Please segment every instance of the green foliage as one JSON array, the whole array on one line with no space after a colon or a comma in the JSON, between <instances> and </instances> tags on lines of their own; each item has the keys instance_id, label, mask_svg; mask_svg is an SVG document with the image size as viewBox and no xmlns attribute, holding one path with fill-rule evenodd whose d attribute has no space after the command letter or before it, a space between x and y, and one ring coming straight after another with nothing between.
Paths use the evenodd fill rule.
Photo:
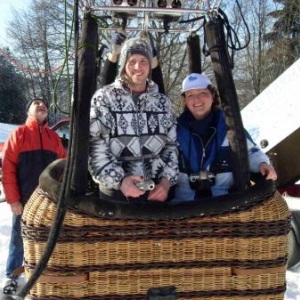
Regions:
<instances>
[{"instance_id":1,"label":"green foliage","mask_svg":"<svg viewBox=\"0 0 300 300\"><path fill-rule=\"evenodd\" d=\"M4 56L0 55L0 108L1 106L0 115L0 123L7 123L20 124L24 121L25 117L25 97L24 93L25 85L25 80L21 75L17 73L14 67Z\"/></svg>"},{"instance_id":2,"label":"green foliage","mask_svg":"<svg viewBox=\"0 0 300 300\"><path fill-rule=\"evenodd\" d=\"M282 73L298 59L300 55L300 8L298 0L276 0L275 2L279 3L279 7L268 15L274 19L273 27L271 31L264 35L264 39L269 45L269 49L265 54L267 61L268 73L273 75L269 82L271 82Z\"/></svg>"}]
</instances>

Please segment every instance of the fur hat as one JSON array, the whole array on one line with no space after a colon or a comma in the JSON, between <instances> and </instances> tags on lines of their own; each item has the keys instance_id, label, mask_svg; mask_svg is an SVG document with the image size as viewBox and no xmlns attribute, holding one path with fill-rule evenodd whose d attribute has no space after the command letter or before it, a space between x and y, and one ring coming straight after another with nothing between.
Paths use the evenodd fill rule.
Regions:
<instances>
[{"instance_id":1,"label":"fur hat","mask_svg":"<svg viewBox=\"0 0 300 300\"><path fill-rule=\"evenodd\" d=\"M33 101L38 100L43 102L48 109L48 102L44 99L38 98L34 98L30 100L29 100L26 105L26 112L28 112L29 108Z\"/></svg>"},{"instance_id":2,"label":"fur hat","mask_svg":"<svg viewBox=\"0 0 300 300\"><path fill-rule=\"evenodd\" d=\"M134 38L127 40L122 46L119 62L119 77L124 71L125 65L129 57L135 54L139 54L144 56L148 59L150 67L150 72L151 74L152 56L152 51L149 46L147 42L143 39L139 38Z\"/></svg>"}]
</instances>

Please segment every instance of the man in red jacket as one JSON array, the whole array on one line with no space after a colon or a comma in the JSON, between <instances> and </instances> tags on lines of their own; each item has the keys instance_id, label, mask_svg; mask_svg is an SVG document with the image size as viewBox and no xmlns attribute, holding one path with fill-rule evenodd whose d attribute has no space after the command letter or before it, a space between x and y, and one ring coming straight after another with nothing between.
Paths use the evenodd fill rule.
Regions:
<instances>
[{"instance_id":1,"label":"man in red jacket","mask_svg":"<svg viewBox=\"0 0 300 300\"><path fill-rule=\"evenodd\" d=\"M24 206L37 186L40 174L50 163L57 159L66 157L66 153L59 137L56 132L47 127L48 105L44 99L33 99L27 103L27 118L26 122L11 133L4 146L3 153L3 162L2 166L3 176L2 182L7 202L10 206L13 214L12 219L12 223L11 238L9 246L9 252L6 265L6 275L9 279L3 290L3 293L10 294L16 292L18 275L13 274L15 270L23 265L23 258L24 254L23 243L21 235L21 217Z\"/></svg>"}]
</instances>

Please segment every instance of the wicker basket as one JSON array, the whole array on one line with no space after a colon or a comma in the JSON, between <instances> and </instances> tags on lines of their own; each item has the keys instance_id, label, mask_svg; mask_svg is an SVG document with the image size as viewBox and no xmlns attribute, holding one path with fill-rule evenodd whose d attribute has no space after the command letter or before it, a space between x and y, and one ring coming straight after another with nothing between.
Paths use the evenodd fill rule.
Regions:
<instances>
[{"instance_id":1,"label":"wicker basket","mask_svg":"<svg viewBox=\"0 0 300 300\"><path fill-rule=\"evenodd\" d=\"M244 210L209 216L199 216L170 220L153 220L106 218L99 218L68 209L57 244L44 272L30 292L29 299L98 299L102 300L135 299L159 299L163 300L180 299L242 299L284 299L287 249L287 234L289 230L290 213L285 202L279 193L275 193L256 205ZM22 221L22 230L24 238L26 277L30 276L45 250L47 238L58 206L44 190L37 188L25 208Z\"/></svg>"},{"instance_id":2,"label":"wicker basket","mask_svg":"<svg viewBox=\"0 0 300 300\"><path fill-rule=\"evenodd\" d=\"M284 299L287 252L287 237L290 225L290 213L285 201L272 185L266 185L264 180L262 185L257 184L244 193L212 198L187 204L173 206L167 203L112 204L99 199L87 196L75 201L68 199L68 209L54 250L43 273L30 292L29 299L83 299L108 300L129 299L153 300L194 299L243 300L247 299L274 300ZM52 165L40 176L40 185L32 195L24 210L22 220L22 231L24 239L26 278L30 277L45 251L50 230L55 220L56 212L61 211L60 202L56 203L60 186L64 163L59 162Z\"/></svg>"}]
</instances>

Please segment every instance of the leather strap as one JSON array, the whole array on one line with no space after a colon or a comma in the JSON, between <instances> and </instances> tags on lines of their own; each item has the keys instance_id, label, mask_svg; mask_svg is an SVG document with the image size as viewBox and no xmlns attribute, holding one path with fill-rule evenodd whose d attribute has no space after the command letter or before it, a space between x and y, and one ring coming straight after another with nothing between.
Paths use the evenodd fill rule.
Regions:
<instances>
[{"instance_id":1,"label":"leather strap","mask_svg":"<svg viewBox=\"0 0 300 300\"><path fill-rule=\"evenodd\" d=\"M281 273L286 271L286 265L282 265L284 266L280 266L271 268L250 269L244 269L236 267L232 267L231 271L232 275L257 275L269 273Z\"/></svg>"},{"instance_id":2,"label":"leather strap","mask_svg":"<svg viewBox=\"0 0 300 300\"><path fill-rule=\"evenodd\" d=\"M43 273L39 278L38 281L40 283L79 283L90 280L89 279L89 273L86 273L78 275L59 275ZM32 271L25 269L26 278L27 278L32 275L31 274Z\"/></svg>"}]
</instances>

